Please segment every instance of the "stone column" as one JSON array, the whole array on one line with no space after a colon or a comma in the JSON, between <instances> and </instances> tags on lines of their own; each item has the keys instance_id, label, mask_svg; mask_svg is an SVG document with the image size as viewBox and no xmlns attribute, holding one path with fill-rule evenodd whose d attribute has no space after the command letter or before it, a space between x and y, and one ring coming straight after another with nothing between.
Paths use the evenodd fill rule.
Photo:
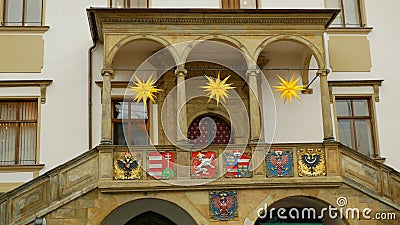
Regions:
<instances>
[{"instance_id":1,"label":"stone column","mask_svg":"<svg viewBox=\"0 0 400 225\"><path fill-rule=\"evenodd\" d=\"M103 77L102 99L102 117L101 138L101 144L104 145L108 144L112 144L111 139L112 141L111 134L111 121L112 117L111 102L111 81L113 77L113 70L109 69L103 69L101 73Z\"/></svg>"},{"instance_id":2,"label":"stone column","mask_svg":"<svg viewBox=\"0 0 400 225\"><path fill-rule=\"evenodd\" d=\"M258 94L258 84L257 77L259 73L260 75L260 71L256 69L251 69L247 71L248 76L249 94L249 107L250 113L249 111L250 125L250 132L251 142L258 142L260 138L261 117L260 112L260 108Z\"/></svg>"},{"instance_id":3,"label":"stone column","mask_svg":"<svg viewBox=\"0 0 400 225\"><path fill-rule=\"evenodd\" d=\"M329 90L327 78L329 71L325 69L324 69L317 71L317 74L320 78L320 82L321 102L323 122L324 141L334 141L333 133L332 120L331 110L330 103Z\"/></svg>"},{"instance_id":4,"label":"stone column","mask_svg":"<svg viewBox=\"0 0 400 225\"><path fill-rule=\"evenodd\" d=\"M186 93L185 82L185 77L187 73L187 70L185 69L183 64L179 65L178 65L176 71L175 69L175 74L177 78L177 105L176 103L177 109L177 124L179 124L177 131L177 143L185 143L186 139L187 131L187 127L186 102Z\"/></svg>"}]
</instances>

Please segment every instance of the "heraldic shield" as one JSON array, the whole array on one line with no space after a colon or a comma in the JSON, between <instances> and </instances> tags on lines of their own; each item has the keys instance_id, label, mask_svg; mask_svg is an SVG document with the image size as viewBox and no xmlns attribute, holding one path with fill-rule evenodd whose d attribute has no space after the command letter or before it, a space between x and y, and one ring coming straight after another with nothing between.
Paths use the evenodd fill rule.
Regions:
<instances>
[{"instance_id":1,"label":"heraldic shield","mask_svg":"<svg viewBox=\"0 0 400 225\"><path fill-rule=\"evenodd\" d=\"M212 219L219 220L231 220L237 217L238 217L238 213L237 209L238 205L237 199L237 195L236 191L222 191L218 192L212 192L209 194L210 206L210 215Z\"/></svg>"},{"instance_id":2,"label":"heraldic shield","mask_svg":"<svg viewBox=\"0 0 400 225\"><path fill-rule=\"evenodd\" d=\"M202 152L192 152L192 167L191 169L192 173L192 177L197 178L206 178L204 179L216 177L217 173L217 168L215 163L216 157L216 152L212 151L206 151Z\"/></svg>"},{"instance_id":3,"label":"heraldic shield","mask_svg":"<svg viewBox=\"0 0 400 225\"><path fill-rule=\"evenodd\" d=\"M326 175L326 171L325 154L324 150L318 149L299 149L297 152L298 166L299 176L322 176Z\"/></svg>"},{"instance_id":4,"label":"heraldic shield","mask_svg":"<svg viewBox=\"0 0 400 225\"><path fill-rule=\"evenodd\" d=\"M251 154L242 152L244 151L235 150L233 151L225 151L223 155L224 161L224 165L226 170L225 177L234 177L236 178L251 177L250 165L251 161Z\"/></svg>"},{"instance_id":5,"label":"heraldic shield","mask_svg":"<svg viewBox=\"0 0 400 225\"><path fill-rule=\"evenodd\" d=\"M130 151L126 151L128 152L121 153L117 153L114 160L114 179L117 180L124 180L141 179L142 177L140 163L132 154Z\"/></svg>"},{"instance_id":6,"label":"heraldic shield","mask_svg":"<svg viewBox=\"0 0 400 225\"><path fill-rule=\"evenodd\" d=\"M274 177L293 176L292 168L293 162L293 156L291 151L285 151L281 149L276 149L272 152L270 152L266 154L266 160L267 171L266 176L269 177Z\"/></svg>"},{"instance_id":7,"label":"heraldic shield","mask_svg":"<svg viewBox=\"0 0 400 225\"><path fill-rule=\"evenodd\" d=\"M156 179L164 179L162 180L173 179L175 176L175 152L165 151L167 152L159 152L155 151L153 152L149 152L148 155L148 174Z\"/></svg>"}]
</instances>

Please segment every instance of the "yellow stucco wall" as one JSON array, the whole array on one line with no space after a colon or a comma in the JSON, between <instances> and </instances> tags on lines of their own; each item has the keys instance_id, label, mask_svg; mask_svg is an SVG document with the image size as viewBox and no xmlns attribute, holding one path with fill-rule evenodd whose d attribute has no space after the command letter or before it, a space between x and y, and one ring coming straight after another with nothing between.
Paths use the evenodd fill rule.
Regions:
<instances>
[{"instance_id":1,"label":"yellow stucco wall","mask_svg":"<svg viewBox=\"0 0 400 225\"><path fill-rule=\"evenodd\" d=\"M0 35L0 72L41 72L41 68L43 67L44 41L41 35Z\"/></svg>"},{"instance_id":2,"label":"yellow stucco wall","mask_svg":"<svg viewBox=\"0 0 400 225\"><path fill-rule=\"evenodd\" d=\"M331 36L328 42L330 63L331 67L334 72L369 72L371 67L371 57L370 50L369 41L366 36Z\"/></svg>"}]
</instances>

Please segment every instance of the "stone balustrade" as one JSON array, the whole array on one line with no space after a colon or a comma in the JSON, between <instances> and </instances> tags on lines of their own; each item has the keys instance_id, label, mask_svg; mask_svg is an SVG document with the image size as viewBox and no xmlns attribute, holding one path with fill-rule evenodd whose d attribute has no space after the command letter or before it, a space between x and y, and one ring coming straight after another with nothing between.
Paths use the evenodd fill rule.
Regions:
<instances>
[{"instance_id":1,"label":"stone balustrade","mask_svg":"<svg viewBox=\"0 0 400 225\"><path fill-rule=\"evenodd\" d=\"M198 153L193 146L189 146L189 151L170 146L139 146L131 147L103 145L85 153L68 162L13 190L0 196L0 225L26 224L31 222L37 217L43 216L97 188L102 192L145 192L172 190L201 190L220 189L303 188L307 187L332 188L348 185L393 207L400 210L400 174L393 169L368 157L362 155L337 143L305 143L296 144L250 145L243 146L237 145L224 146L212 145L202 151L204 156L208 152L215 152L215 176L211 178L199 178L193 170L193 156ZM173 169L175 176L165 180L158 180L148 174L149 152L173 153L176 165ZM242 177L225 177L227 171L224 155L239 150L251 156L254 163L249 166L250 175L246 174ZM130 150L133 158L142 166L138 166L139 176L131 180L115 180L115 172L116 161L125 155ZM273 168L267 166L267 161L278 164L279 159L284 159L280 165L292 164L289 173L279 172L271 172ZM266 154L273 158L265 160ZM289 169L281 166L281 170Z\"/></svg>"}]
</instances>

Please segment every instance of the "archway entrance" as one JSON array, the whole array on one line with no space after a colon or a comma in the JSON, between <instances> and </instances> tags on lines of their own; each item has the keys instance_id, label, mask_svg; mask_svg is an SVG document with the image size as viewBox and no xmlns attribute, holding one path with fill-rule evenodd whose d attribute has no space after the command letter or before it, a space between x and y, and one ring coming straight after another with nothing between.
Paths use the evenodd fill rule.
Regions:
<instances>
[{"instance_id":1,"label":"archway entrance","mask_svg":"<svg viewBox=\"0 0 400 225\"><path fill-rule=\"evenodd\" d=\"M227 144L234 143L234 139L231 130L231 126L226 121L219 117L214 115L201 115L193 120L190 125L188 129L188 135L187 135L190 144L202 145L217 144Z\"/></svg>"},{"instance_id":2,"label":"archway entrance","mask_svg":"<svg viewBox=\"0 0 400 225\"><path fill-rule=\"evenodd\" d=\"M299 196L292 197L288 197L280 200L271 205L266 207L254 224L254 225L271 224L275 223L280 224L284 223L287 224L307 225L311 224L316 225L343 225L347 224L345 220L342 220L338 214L336 217L330 215L328 211L329 204L318 199L313 198L309 197Z\"/></svg>"},{"instance_id":3,"label":"archway entrance","mask_svg":"<svg viewBox=\"0 0 400 225\"><path fill-rule=\"evenodd\" d=\"M153 198L144 198L125 203L112 211L104 220L100 225L178 225L182 224L189 225L196 225L197 223L190 214L179 206L174 203L165 200Z\"/></svg>"},{"instance_id":4,"label":"archway entrance","mask_svg":"<svg viewBox=\"0 0 400 225\"><path fill-rule=\"evenodd\" d=\"M176 225L176 224L166 217L154 212L150 211L143 213L133 218L124 225Z\"/></svg>"}]
</instances>

